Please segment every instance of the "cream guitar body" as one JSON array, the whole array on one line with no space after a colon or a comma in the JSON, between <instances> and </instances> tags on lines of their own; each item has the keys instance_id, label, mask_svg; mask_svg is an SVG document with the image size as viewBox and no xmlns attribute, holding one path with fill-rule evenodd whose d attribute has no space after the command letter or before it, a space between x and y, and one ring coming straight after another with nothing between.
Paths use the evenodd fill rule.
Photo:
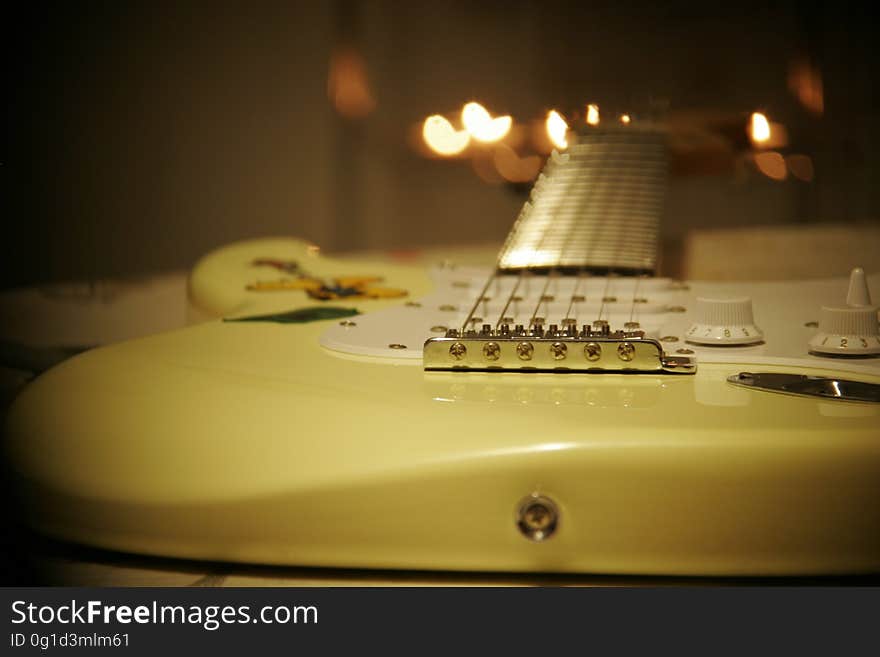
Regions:
<instances>
[{"instance_id":1,"label":"cream guitar body","mask_svg":"<svg viewBox=\"0 0 880 657\"><path fill-rule=\"evenodd\" d=\"M35 529L63 540L142 554L253 563L380 568L710 575L858 574L880 570L880 403L777 393L727 381L742 372L783 373L880 384L878 358L831 358L808 354L821 306L837 303L846 294L847 280L684 286L660 279L618 280L589 280L579 296L558 289L554 297L603 298L605 317L637 323L669 353L695 359L696 373L454 370L424 371L422 343L467 320L490 268L446 267L429 270L381 261L332 261L297 240L274 239L235 244L203 258L191 275L190 292L196 323L186 329L89 351L52 369L26 388L10 410L7 452ZM761 343L721 347L687 342L687 332L699 322L697 297L750 298ZM313 281L340 281L381 277L382 291L317 300ZM350 308L360 313L310 321L290 321L289 310ZM277 314L288 320L225 321ZM296 262L297 273L278 273L282 262ZM554 347L537 339L535 350ZM880 292L876 275L867 282Z\"/></svg>"}]
</instances>

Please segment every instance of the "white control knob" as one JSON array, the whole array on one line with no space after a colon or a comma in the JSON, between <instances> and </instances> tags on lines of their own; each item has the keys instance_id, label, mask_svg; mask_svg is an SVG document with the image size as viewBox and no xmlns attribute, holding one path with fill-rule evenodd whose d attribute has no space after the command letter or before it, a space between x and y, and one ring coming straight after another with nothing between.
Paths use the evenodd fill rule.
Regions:
<instances>
[{"instance_id":1,"label":"white control knob","mask_svg":"<svg viewBox=\"0 0 880 657\"><path fill-rule=\"evenodd\" d=\"M878 326L878 307L822 307L818 332L809 342L810 351L819 355L869 355L880 354L880 326Z\"/></svg>"},{"instance_id":2,"label":"white control knob","mask_svg":"<svg viewBox=\"0 0 880 657\"><path fill-rule=\"evenodd\" d=\"M763 342L763 332L754 323L751 298L746 297L722 299L696 298L695 321L684 334L687 342L705 345L745 345Z\"/></svg>"},{"instance_id":3,"label":"white control knob","mask_svg":"<svg viewBox=\"0 0 880 657\"><path fill-rule=\"evenodd\" d=\"M846 302L847 306L854 307L868 307L872 306L871 298L864 270L860 266L851 271Z\"/></svg>"},{"instance_id":4,"label":"white control knob","mask_svg":"<svg viewBox=\"0 0 880 657\"><path fill-rule=\"evenodd\" d=\"M878 308L871 305L871 299L864 271L860 268L856 268L851 271L846 301L847 305L843 307L822 307L818 330L817 334L809 341L810 352L822 356L870 356L880 354L880 325L878 325Z\"/></svg>"}]
</instances>

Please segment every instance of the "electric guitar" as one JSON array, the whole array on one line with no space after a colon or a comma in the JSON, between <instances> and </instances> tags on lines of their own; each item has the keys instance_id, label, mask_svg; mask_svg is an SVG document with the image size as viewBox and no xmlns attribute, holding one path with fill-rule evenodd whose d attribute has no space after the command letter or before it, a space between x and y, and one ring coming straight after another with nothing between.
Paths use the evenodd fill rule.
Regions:
<instances>
[{"instance_id":1,"label":"electric guitar","mask_svg":"<svg viewBox=\"0 0 880 657\"><path fill-rule=\"evenodd\" d=\"M854 270L850 280L755 283L680 282L654 276L666 167L662 135L653 130L594 130L549 161L495 263L480 267L444 262L428 270L387 260L332 260L301 240L273 239L237 243L208 255L195 266L189 282L193 324L187 328L90 351L56 366L25 389L9 413L7 452L34 528L56 538L134 553L237 562L378 568L709 575L861 574L880 570L880 335L868 288L880 291L880 277Z\"/></svg>"}]
</instances>

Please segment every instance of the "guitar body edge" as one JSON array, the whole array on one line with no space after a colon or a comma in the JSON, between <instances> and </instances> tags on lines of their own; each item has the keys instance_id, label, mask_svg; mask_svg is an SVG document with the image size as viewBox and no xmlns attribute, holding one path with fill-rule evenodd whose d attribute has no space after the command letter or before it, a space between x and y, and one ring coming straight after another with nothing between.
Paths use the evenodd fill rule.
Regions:
<instances>
[{"instance_id":1,"label":"guitar body edge","mask_svg":"<svg viewBox=\"0 0 880 657\"><path fill-rule=\"evenodd\" d=\"M444 570L672 575L807 575L880 572L880 415L875 404L826 401L734 388L724 380L743 366L706 363L695 376L425 373L417 360L346 357L319 346L318 339L334 319L303 323L233 322L210 319L184 329L86 352L45 373L23 391L8 414L6 450L34 528L54 537L104 548L169 557L286 565ZM302 242L275 240L231 246L198 265L190 286L200 313L238 317L320 305L296 291L254 296L242 292L253 256L296 256L317 276L368 274L380 266L388 284L408 290L412 300L430 292L430 281L419 268L373 261L327 261L310 253ZM544 541L531 541L519 530L517 513L532 494L551 499L559 516L555 533ZM204 295L205 273L233 262L241 269L226 277L237 293ZM403 301L359 299L324 303L369 312Z\"/></svg>"}]
</instances>

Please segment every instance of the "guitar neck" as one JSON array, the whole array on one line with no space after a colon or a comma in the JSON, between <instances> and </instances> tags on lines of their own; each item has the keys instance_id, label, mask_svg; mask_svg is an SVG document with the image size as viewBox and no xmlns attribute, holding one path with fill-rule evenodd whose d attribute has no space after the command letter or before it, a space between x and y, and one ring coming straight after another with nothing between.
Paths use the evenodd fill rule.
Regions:
<instances>
[{"instance_id":1,"label":"guitar neck","mask_svg":"<svg viewBox=\"0 0 880 657\"><path fill-rule=\"evenodd\" d=\"M668 164L665 135L656 128L627 126L601 128L589 126L577 136L577 141L561 154L555 151L548 160L503 247L498 259L498 268L501 272L528 269L539 273L551 271L581 273L653 274L656 268L659 224L664 205Z\"/></svg>"}]
</instances>

